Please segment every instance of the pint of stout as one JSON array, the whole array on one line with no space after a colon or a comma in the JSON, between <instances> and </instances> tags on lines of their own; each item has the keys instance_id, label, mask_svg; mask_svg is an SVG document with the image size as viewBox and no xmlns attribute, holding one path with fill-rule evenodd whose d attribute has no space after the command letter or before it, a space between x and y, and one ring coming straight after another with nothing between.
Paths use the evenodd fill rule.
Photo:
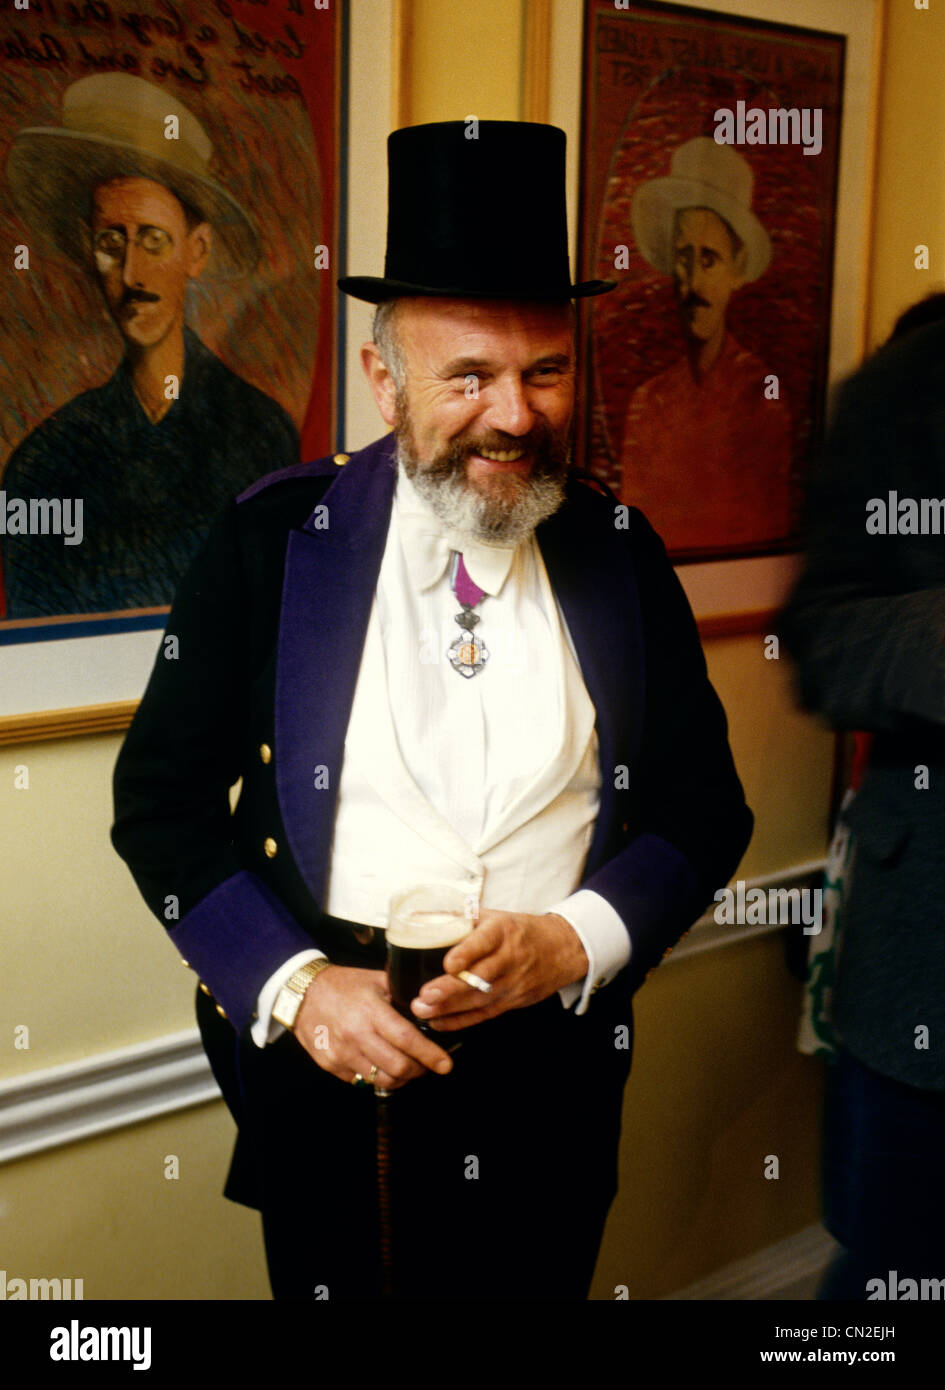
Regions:
<instances>
[{"instance_id":1,"label":"pint of stout","mask_svg":"<svg viewBox=\"0 0 945 1390\"><path fill-rule=\"evenodd\" d=\"M444 974L443 961L450 949L468 934L475 920L475 901L451 885L428 884L419 886L395 898L391 905L387 937L388 967L388 986L394 1007L417 1026L423 1026L408 1007L425 983Z\"/></svg>"},{"instance_id":2,"label":"pint of stout","mask_svg":"<svg viewBox=\"0 0 945 1390\"><path fill-rule=\"evenodd\" d=\"M394 1007L415 1024L421 1023L411 1012L409 1006L424 984L444 974L443 962L450 949L468 934L470 925L464 917L447 910L412 911L393 918L387 932L389 990Z\"/></svg>"}]
</instances>

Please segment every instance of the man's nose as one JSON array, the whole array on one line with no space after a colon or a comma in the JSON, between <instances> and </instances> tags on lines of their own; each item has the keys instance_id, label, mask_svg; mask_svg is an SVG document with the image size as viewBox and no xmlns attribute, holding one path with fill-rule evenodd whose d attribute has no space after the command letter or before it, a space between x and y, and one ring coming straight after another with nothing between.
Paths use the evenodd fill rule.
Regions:
<instances>
[{"instance_id":1,"label":"man's nose","mask_svg":"<svg viewBox=\"0 0 945 1390\"><path fill-rule=\"evenodd\" d=\"M489 405L483 417L483 423L496 430L515 436L527 434L533 426L536 416L529 399L526 385L519 376L500 377L489 386Z\"/></svg>"},{"instance_id":2,"label":"man's nose","mask_svg":"<svg viewBox=\"0 0 945 1390\"><path fill-rule=\"evenodd\" d=\"M701 297L705 297L703 292L706 285L706 268L697 263L692 269L689 279L689 285L690 291L695 293Z\"/></svg>"},{"instance_id":3,"label":"man's nose","mask_svg":"<svg viewBox=\"0 0 945 1390\"><path fill-rule=\"evenodd\" d=\"M144 282L144 270L143 257L147 254L134 241L130 240L126 243L122 268L122 279L126 287L141 286Z\"/></svg>"}]
</instances>

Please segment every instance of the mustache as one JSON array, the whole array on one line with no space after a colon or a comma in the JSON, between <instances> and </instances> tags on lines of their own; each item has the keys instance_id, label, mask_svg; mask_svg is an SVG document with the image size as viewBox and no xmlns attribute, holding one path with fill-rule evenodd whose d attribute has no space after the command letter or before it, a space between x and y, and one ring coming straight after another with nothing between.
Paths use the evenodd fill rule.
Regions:
<instances>
[{"instance_id":1,"label":"mustache","mask_svg":"<svg viewBox=\"0 0 945 1390\"><path fill-rule=\"evenodd\" d=\"M454 439L446 451L429 465L434 474L446 475L463 470L469 457L485 450L492 452L524 452L534 454L536 461L536 471L540 474L548 469L549 455L554 456L558 451L559 441L554 430L544 421L538 421L527 434L517 436L494 430L483 433L461 435Z\"/></svg>"},{"instance_id":2,"label":"mustache","mask_svg":"<svg viewBox=\"0 0 945 1390\"><path fill-rule=\"evenodd\" d=\"M710 303L694 292L690 292L682 301L682 305L684 309L699 307L710 308Z\"/></svg>"},{"instance_id":3,"label":"mustache","mask_svg":"<svg viewBox=\"0 0 945 1390\"><path fill-rule=\"evenodd\" d=\"M156 303L160 301L160 296L144 290L135 289L130 287L123 292L119 308L123 308L130 304L137 303Z\"/></svg>"},{"instance_id":4,"label":"mustache","mask_svg":"<svg viewBox=\"0 0 945 1390\"><path fill-rule=\"evenodd\" d=\"M457 442L457 447L463 448L469 455L487 450L495 452L514 451L532 452L543 445L551 434L547 427L535 426L527 435L517 436L507 435L500 431L493 431L489 434L466 439L461 436Z\"/></svg>"}]
</instances>

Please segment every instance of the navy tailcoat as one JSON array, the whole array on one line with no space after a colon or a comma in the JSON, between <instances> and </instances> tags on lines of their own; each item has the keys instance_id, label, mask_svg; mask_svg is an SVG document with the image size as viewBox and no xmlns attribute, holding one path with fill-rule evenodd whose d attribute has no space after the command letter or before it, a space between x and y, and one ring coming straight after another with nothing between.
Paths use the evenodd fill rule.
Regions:
<instances>
[{"instance_id":1,"label":"navy tailcoat","mask_svg":"<svg viewBox=\"0 0 945 1390\"><path fill-rule=\"evenodd\" d=\"M217 1001L227 1021L204 1005L201 1020L212 1064L238 1121L244 1096L238 1065L261 985L286 958L314 943L337 961L358 962L353 934L321 912L344 743L377 576L387 537L396 472L391 435L338 464L329 459L281 470L254 485L224 512L178 592L164 642L116 767L114 843L171 939ZM752 821L729 751L725 714L709 682L693 616L661 543L639 510L622 508L583 481L571 479L563 507L536 531L551 583L573 639L587 690L597 711L602 800L581 883L610 901L627 926L632 950L629 966L589 1005L588 1018L608 994L628 1011L631 994L733 873L749 839ZM242 778L236 813L231 814L228 791Z\"/></svg>"}]
</instances>

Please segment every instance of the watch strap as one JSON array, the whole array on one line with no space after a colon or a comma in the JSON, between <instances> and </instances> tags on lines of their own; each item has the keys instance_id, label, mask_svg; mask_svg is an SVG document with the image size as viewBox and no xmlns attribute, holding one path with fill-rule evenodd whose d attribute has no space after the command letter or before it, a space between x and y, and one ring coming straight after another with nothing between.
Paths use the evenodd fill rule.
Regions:
<instances>
[{"instance_id":1,"label":"watch strap","mask_svg":"<svg viewBox=\"0 0 945 1390\"><path fill-rule=\"evenodd\" d=\"M296 969L280 990L272 1011L272 1019L290 1031L294 1028L295 1020L308 987L317 976L332 963L326 957L321 957L304 964Z\"/></svg>"}]
</instances>

